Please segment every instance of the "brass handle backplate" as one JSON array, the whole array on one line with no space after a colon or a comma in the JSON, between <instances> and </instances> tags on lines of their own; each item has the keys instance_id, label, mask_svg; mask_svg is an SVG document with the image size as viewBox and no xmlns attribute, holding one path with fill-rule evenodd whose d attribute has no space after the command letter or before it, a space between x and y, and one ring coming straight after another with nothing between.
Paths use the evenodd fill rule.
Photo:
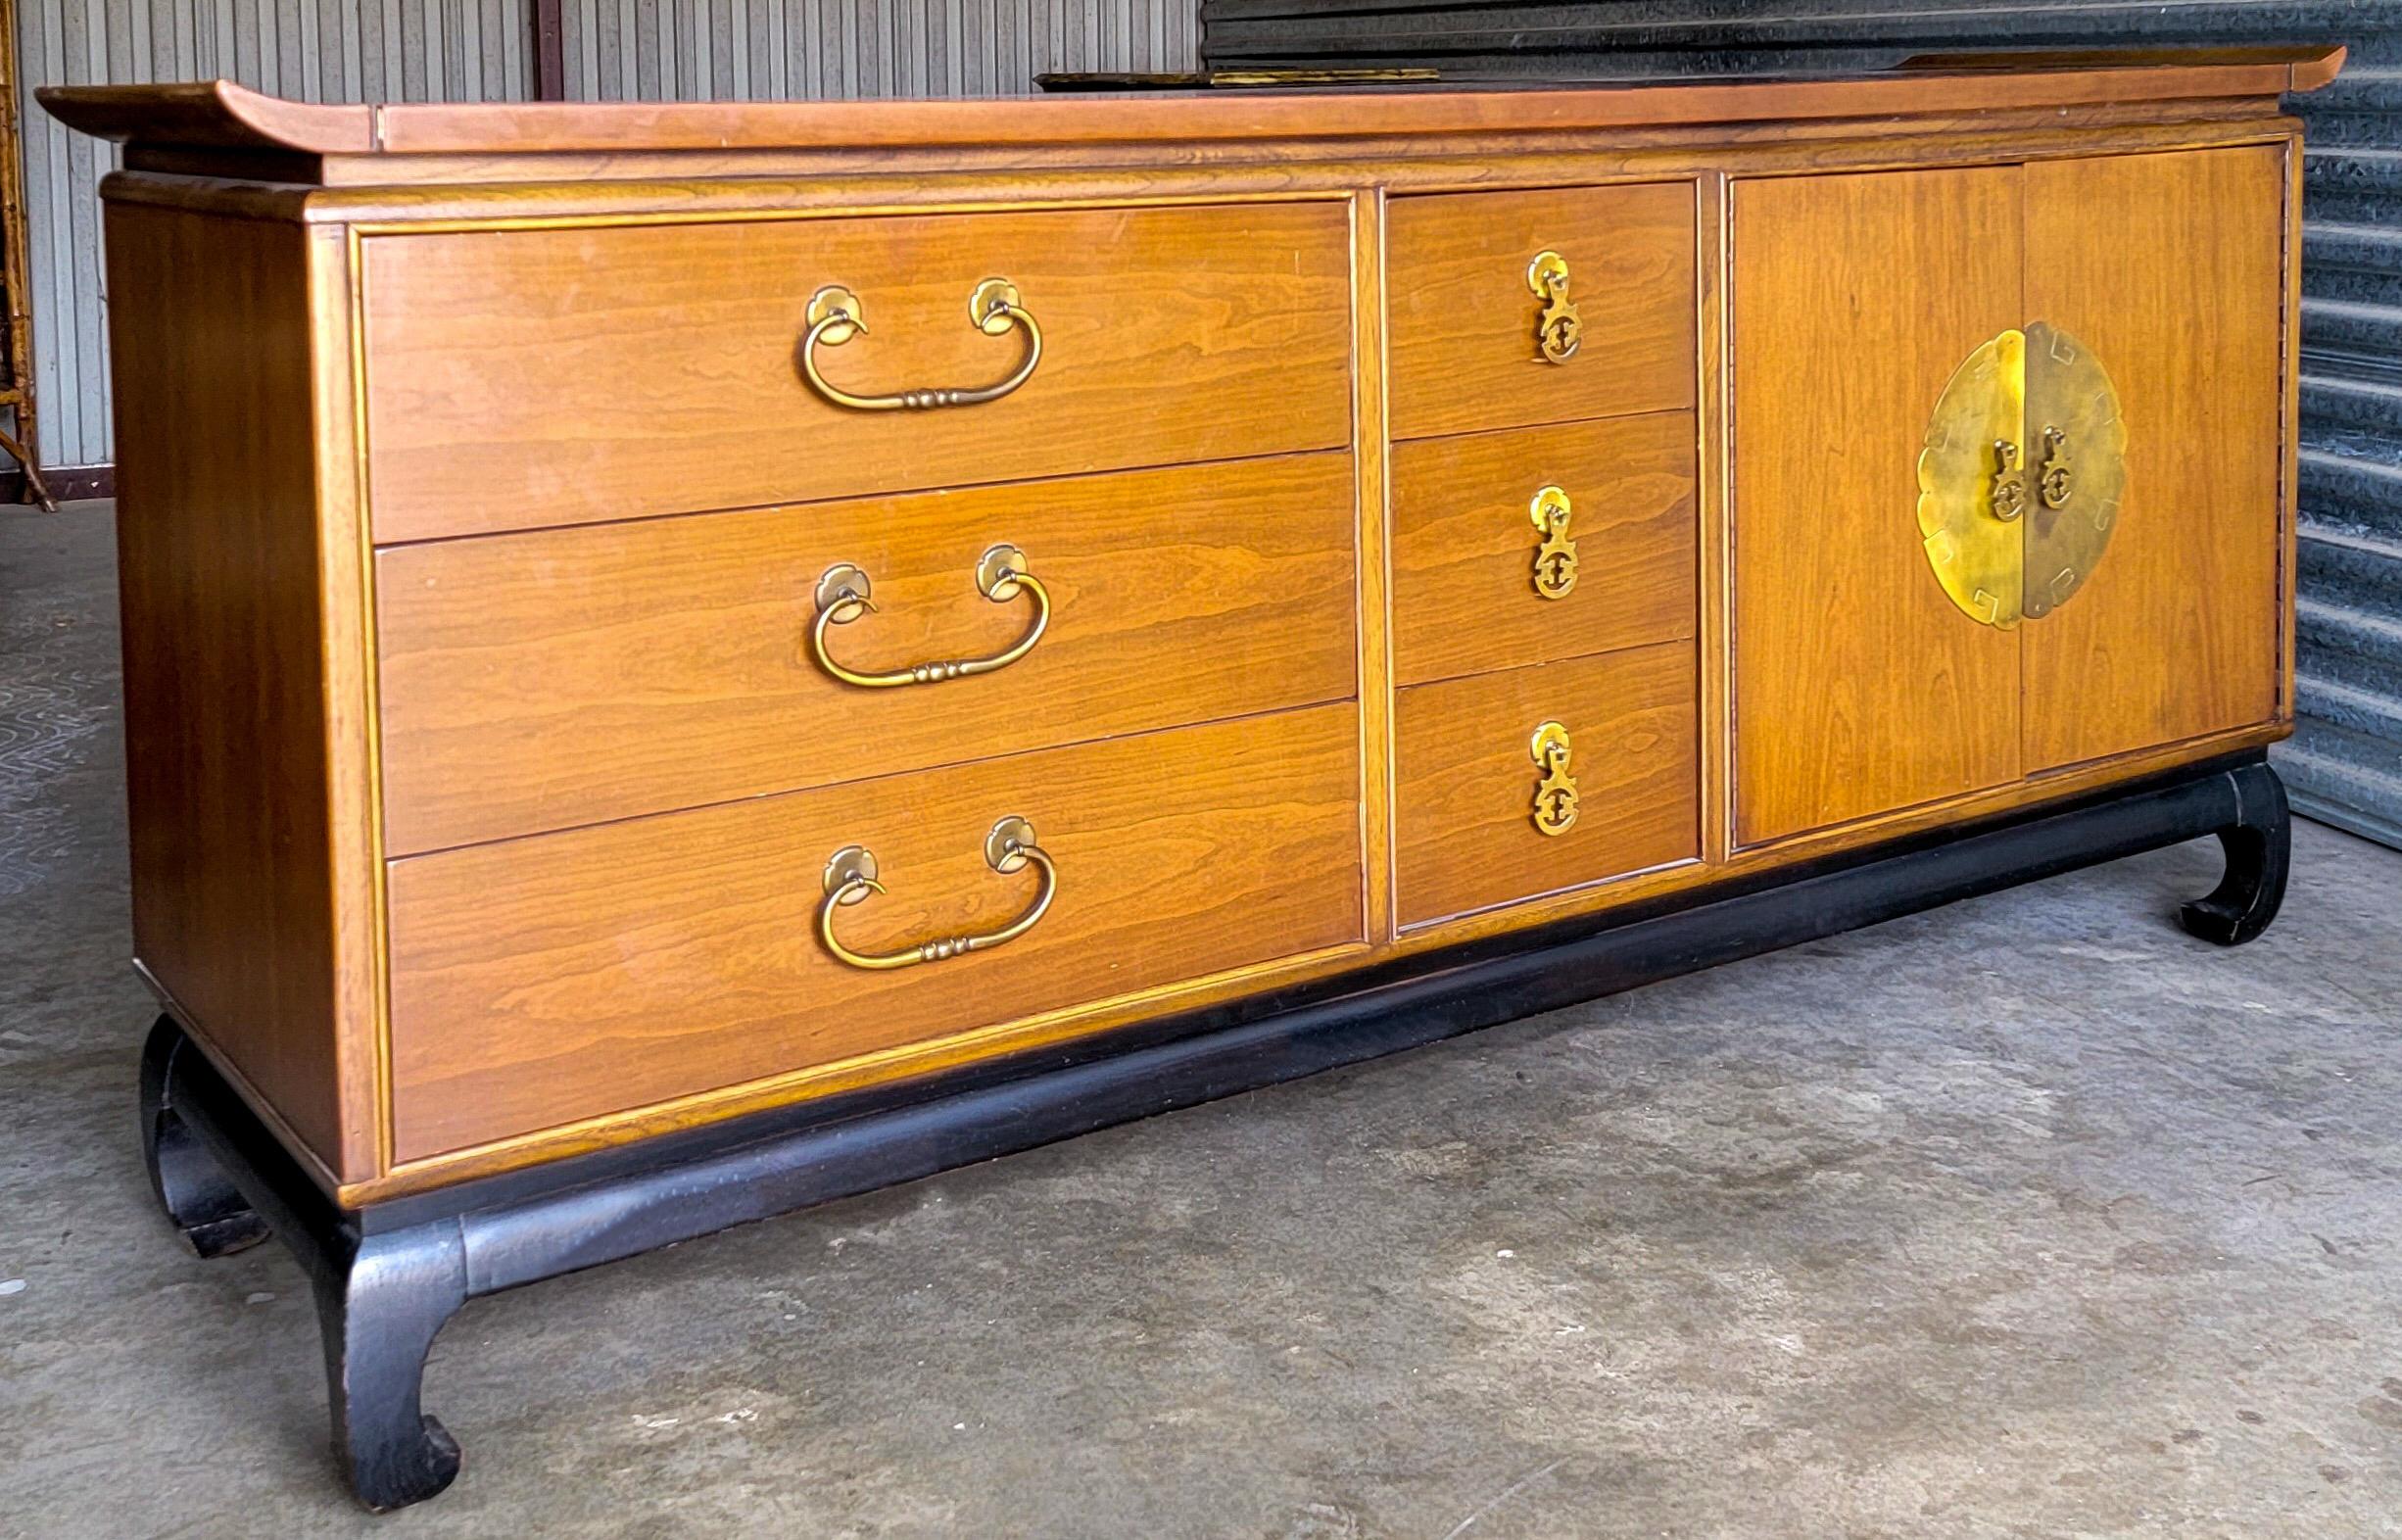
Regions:
<instances>
[{"instance_id":1,"label":"brass handle backplate","mask_svg":"<svg viewBox=\"0 0 2402 1540\"><path fill-rule=\"evenodd\" d=\"M1577 820L1579 796L1577 785L1570 772L1571 743L1567 730L1559 721L1545 721L1535 732L1529 744L1530 756L1541 772L1532 798L1531 819L1538 833L1554 837L1565 834Z\"/></svg>"},{"instance_id":2,"label":"brass handle backplate","mask_svg":"<svg viewBox=\"0 0 2402 1540\"><path fill-rule=\"evenodd\" d=\"M1539 358L1554 363L1565 363L1581 346L1581 318L1576 306L1569 298L1569 269L1565 259L1555 251L1545 250L1532 259L1526 273L1527 286L1541 303L1535 325L1535 335Z\"/></svg>"},{"instance_id":3,"label":"brass handle backplate","mask_svg":"<svg viewBox=\"0 0 2402 1540\"><path fill-rule=\"evenodd\" d=\"M818 665L837 680L860 688L888 688L932 683L994 672L1026 656L1044 634L1050 614L1050 600L1045 586L1030 572L1024 553L1010 544L997 544L985 551L976 570L977 589L989 601L1009 603L1023 591L1033 598L1033 620L1019 640L1003 651L982 658L924 662L889 671L861 672L835 660L828 648L829 627L846 624L876 610L869 576L854 563L838 562L821 577L816 590L817 615L810 632L810 648Z\"/></svg>"},{"instance_id":4,"label":"brass handle backplate","mask_svg":"<svg viewBox=\"0 0 2402 1540\"><path fill-rule=\"evenodd\" d=\"M1530 518L1541 537L1533 558L1532 581L1535 592L1545 600L1563 600L1574 588L1578 573L1578 556L1575 542L1567 535L1572 510L1568 495L1558 486L1546 486L1536 493L1529 505Z\"/></svg>"},{"instance_id":5,"label":"brass handle backplate","mask_svg":"<svg viewBox=\"0 0 2402 1540\"><path fill-rule=\"evenodd\" d=\"M807 329L800 348L800 362L809 384L820 396L837 406L855 410L924 409L980 405L1011 394L1033 375L1041 358L1042 337L1034 317L1023 306L1018 289L1006 279L985 278L973 291L968 309L972 325L987 335L1000 336L1015 328L1025 333L1026 351L1017 370L999 383L982 388L914 389L891 395L858 396L831 383L819 368L818 349L840 347L867 331L862 299L847 287L830 284L813 294L806 311Z\"/></svg>"},{"instance_id":6,"label":"brass handle backplate","mask_svg":"<svg viewBox=\"0 0 2402 1540\"><path fill-rule=\"evenodd\" d=\"M2100 361L2077 338L2042 320L2001 332L1972 352L1948 381L1928 425L1919 460L1917 519L1926 556L1946 595L1962 614L2002 631L2049 615L2078 592L2107 551L2125 487L2128 430L2114 385Z\"/></svg>"},{"instance_id":7,"label":"brass handle backplate","mask_svg":"<svg viewBox=\"0 0 2402 1540\"><path fill-rule=\"evenodd\" d=\"M874 854L863 845L844 845L828 858L823 877L823 897L818 908L817 927L821 942L840 962L857 969L883 971L912 967L997 947L1026 934L1044 916L1057 892L1057 874L1051 859L1035 842L1033 826L1023 817L1012 815L999 819L985 837L985 855L994 872L1012 874L1033 863L1040 872L1041 890L1033 904L1019 917L998 930L981 935L937 938L889 953L859 953L844 945L834 933L837 910L863 900L871 893L886 893Z\"/></svg>"}]
</instances>

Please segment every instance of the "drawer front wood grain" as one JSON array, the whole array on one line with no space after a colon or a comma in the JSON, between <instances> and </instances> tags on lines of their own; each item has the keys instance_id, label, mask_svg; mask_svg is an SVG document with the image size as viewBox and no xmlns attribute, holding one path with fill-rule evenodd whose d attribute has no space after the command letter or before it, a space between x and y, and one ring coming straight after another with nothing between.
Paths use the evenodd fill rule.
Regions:
<instances>
[{"instance_id":1,"label":"drawer front wood grain","mask_svg":"<svg viewBox=\"0 0 2402 1540\"><path fill-rule=\"evenodd\" d=\"M371 500L375 539L399 541L1334 447L1349 438L1349 251L1346 208L1333 201L944 215L376 236L363 241ZM827 378L857 395L987 386L1010 376L1027 351L1022 332L987 335L971 323L970 297L984 278L1007 277L1041 329L1042 357L1025 385L996 402L925 410L852 410L826 402L804 380L798 359L812 294L837 283L858 294L869 332L818 353Z\"/></svg>"},{"instance_id":2,"label":"drawer front wood grain","mask_svg":"<svg viewBox=\"0 0 2402 1540\"><path fill-rule=\"evenodd\" d=\"M1339 703L400 860L390 865L393 1090L397 1152L402 1160L983 1028L1364 938L1356 708ZM1039 888L1034 870L998 875L983 856L986 832L1010 813L1028 818L1058 871L1055 901L1029 933L1004 946L894 972L866 972L836 961L814 932L828 856L854 842L874 852L887 892L838 910L839 938L863 952L995 929L1021 914Z\"/></svg>"},{"instance_id":3,"label":"drawer front wood grain","mask_svg":"<svg viewBox=\"0 0 2402 1540\"><path fill-rule=\"evenodd\" d=\"M1397 679L1409 684L1694 636L1697 622L1696 439L1692 414L1672 412L1404 443L1392 449L1394 665ZM1569 500L1565 535L1573 550L1573 581L1562 589L1531 508L1537 492L1557 486ZM1551 593L1537 585L1539 559Z\"/></svg>"},{"instance_id":4,"label":"drawer front wood grain","mask_svg":"<svg viewBox=\"0 0 2402 1540\"><path fill-rule=\"evenodd\" d=\"M1354 499L1350 457L1327 454L811 505L573 528L385 549L377 558L387 847L411 852L1352 697L1356 693ZM922 661L993 657L1029 634L1036 605L1031 592L997 603L978 590L979 558L997 542L1016 546L1048 594L1048 624L1026 655L991 673L889 689L843 684L818 662L809 642L820 575L841 562L867 573L877 612L825 630L827 655L851 670L899 671Z\"/></svg>"},{"instance_id":5,"label":"drawer front wood grain","mask_svg":"<svg viewBox=\"0 0 2402 1540\"><path fill-rule=\"evenodd\" d=\"M1691 407L1695 401L1695 187L1678 182L1615 187L1397 197L1390 205L1387 266L1392 433L1405 438ZM1564 257L1583 333L1575 353L1561 363L1546 361L1537 347L1537 319L1543 304L1527 285L1529 264L1547 249Z\"/></svg>"},{"instance_id":6,"label":"drawer front wood grain","mask_svg":"<svg viewBox=\"0 0 2402 1540\"><path fill-rule=\"evenodd\" d=\"M1579 659L1417 686L1399 692L1396 706L1396 878L1399 914L1404 925L1422 924L1699 856L1698 702L1694 646L1677 642ZM1578 790L1578 816L1561 835L1539 833L1532 816L1541 771L1529 751L1531 738L1549 720L1563 725L1572 743L1568 768Z\"/></svg>"}]
</instances>

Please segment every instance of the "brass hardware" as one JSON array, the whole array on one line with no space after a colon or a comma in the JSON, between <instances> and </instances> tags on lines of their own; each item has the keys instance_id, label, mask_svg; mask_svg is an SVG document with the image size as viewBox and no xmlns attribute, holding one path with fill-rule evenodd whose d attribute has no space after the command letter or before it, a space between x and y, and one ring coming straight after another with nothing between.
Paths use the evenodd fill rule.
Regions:
<instances>
[{"instance_id":1,"label":"brass hardware","mask_svg":"<svg viewBox=\"0 0 2402 1540\"><path fill-rule=\"evenodd\" d=\"M810 648L818 665L839 681L860 688L887 688L933 683L994 672L1026 656L1043 636L1050 616L1050 599L1046 588L1028 568L1026 555L1017 548L1003 542L985 550L976 568L977 590L993 602L1009 602L1023 591L1033 596L1033 621L1017 642L1002 651L984 658L925 662L894 670L871 673L858 672L833 659L827 646L828 627L845 624L877 610L868 574L852 563L836 563L821 576L814 595L818 612L810 633Z\"/></svg>"},{"instance_id":2,"label":"brass hardware","mask_svg":"<svg viewBox=\"0 0 2402 1540\"><path fill-rule=\"evenodd\" d=\"M2124 488L2127 433L2117 391L2102 364L2074 337L2039 321L2027 328L2027 420L2043 423L2046 457L2036 506L2031 509L2025 528L2026 616L2040 619L2074 596L2103 556L2114 529ZM2050 497L2055 466L2059 472L2058 503Z\"/></svg>"},{"instance_id":3,"label":"brass hardware","mask_svg":"<svg viewBox=\"0 0 2402 1540\"><path fill-rule=\"evenodd\" d=\"M985 335L1002 336L1014 327L1024 332L1028 346L1019 367L996 385L979 388L913 389L894 395L857 396L830 383L819 369L818 347L840 347L868 331L862 300L852 291L840 285L828 285L814 293L804 313L809 326L800 347L800 360L807 382L823 397L837 406L858 410L927 409L984 404L1011 394L1033 374L1042 354L1042 336L1034 317L1024 307L1018 289L1005 278L985 278L972 293L969 306L970 322Z\"/></svg>"},{"instance_id":4,"label":"brass hardware","mask_svg":"<svg viewBox=\"0 0 2402 1540\"><path fill-rule=\"evenodd\" d=\"M1919 464L1918 519L1929 562L1953 603L1973 619L2003 630L2047 614L2073 594L2099 559L2114 524L2123 482L2126 433L2115 389L2101 365L2072 337L2041 321L2004 332L1971 354L1946 386L1930 423ZM2023 458L2030 424L2042 424L2037 438L2041 460L2031 473Z\"/></svg>"},{"instance_id":5,"label":"brass hardware","mask_svg":"<svg viewBox=\"0 0 2402 1540\"><path fill-rule=\"evenodd\" d=\"M1548 721L1540 725L1529 742L1530 756L1541 772L1532 799L1531 819L1539 834L1555 837L1566 833L1575 823L1578 812L1578 788L1569 771L1572 746L1567 730L1558 721Z\"/></svg>"},{"instance_id":6,"label":"brass hardware","mask_svg":"<svg viewBox=\"0 0 2402 1540\"><path fill-rule=\"evenodd\" d=\"M1566 260L1555 251L1547 250L1536 255L1525 273L1529 290L1543 303L1534 327L1539 357L1554 363L1563 363L1577 352L1581 344L1581 318L1577 308L1568 297L1569 271Z\"/></svg>"},{"instance_id":7,"label":"brass hardware","mask_svg":"<svg viewBox=\"0 0 2402 1540\"><path fill-rule=\"evenodd\" d=\"M1546 486L1536 493L1529 506L1530 519L1542 536L1533 559L1532 580L1536 594L1547 600L1563 599L1575 586L1579 561L1575 542L1566 534L1572 510L1567 495L1558 486Z\"/></svg>"},{"instance_id":8,"label":"brass hardware","mask_svg":"<svg viewBox=\"0 0 2402 1540\"><path fill-rule=\"evenodd\" d=\"M1057 874L1050 857L1036 844L1034 828L1023 817L1012 815L997 821L985 838L985 854L988 865L997 873L1012 874L1033 863L1041 872L1041 889L1033 903L1016 919L998 930L981 935L939 938L889 953L858 953L843 945L834 934L835 911L888 890L879 879L875 856L864 846L853 844L839 848L827 862L822 881L824 895L818 908L817 929L821 941L838 960L849 966L869 970L891 970L921 965L996 947L1025 935L1044 916L1057 891Z\"/></svg>"},{"instance_id":9,"label":"brass hardware","mask_svg":"<svg viewBox=\"0 0 2402 1540\"><path fill-rule=\"evenodd\" d=\"M2065 505L2071 495L2072 466L2066 453L2066 436L2057 426L2046 426L2043 436L2045 454L2039 477L2039 491L2042 503L2046 508L2059 509Z\"/></svg>"},{"instance_id":10,"label":"brass hardware","mask_svg":"<svg viewBox=\"0 0 2402 1540\"><path fill-rule=\"evenodd\" d=\"M2003 438L1994 444L1994 465L1989 497L1989 508L1994 518L2007 522L2019 518L2025 510L2026 495L2025 477L2021 466L2022 451L2017 443Z\"/></svg>"},{"instance_id":11,"label":"brass hardware","mask_svg":"<svg viewBox=\"0 0 2402 1540\"><path fill-rule=\"evenodd\" d=\"M2014 328L2003 332L1975 350L1947 382L1930 423L1919 461L1917 516L1927 556L1946 594L1966 615L2001 629L2013 628L2020 619L2022 536L2018 526L1994 516L1995 445L2016 443L2022 430L2025 336Z\"/></svg>"}]
</instances>

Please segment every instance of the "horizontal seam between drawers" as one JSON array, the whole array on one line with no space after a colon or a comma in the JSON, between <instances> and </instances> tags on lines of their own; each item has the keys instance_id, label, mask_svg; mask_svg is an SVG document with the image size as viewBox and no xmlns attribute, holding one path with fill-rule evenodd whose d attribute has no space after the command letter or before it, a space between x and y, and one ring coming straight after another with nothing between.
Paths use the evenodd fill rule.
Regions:
<instances>
[{"instance_id":1,"label":"horizontal seam between drawers","mask_svg":"<svg viewBox=\"0 0 2402 1540\"><path fill-rule=\"evenodd\" d=\"M1667 635L1552 657L1502 663L1491 667L1465 668L1454 672L1404 681L1397 674L1394 689L1396 695L1410 690L1463 680L1486 677L1588 660L1697 640L1699 625Z\"/></svg>"},{"instance_id":2,"label":"horizontal seam between drawers","mask_svg":"<svg viewBox=\"0 0 2402 1540\"><path fill-rule=\"evenodd\" d=\"M977 765L994 764L1101 745L1321 709L1346 702L1357 704L1357 692L1273 707L1035 746L1001 754L984 755L853 778L782 789L648 811L501 835L386 854L385 866L480 847L559 837L618 825L802 795L847 787L857 787Z\"/></svg>"},{"instance_id":3,"label":"horizontal seam between drawers","mask_svg":"<svg viewBox=\"0 0 2402 1540\"><path fill-rule=\"evenodd\" d=\"M981 481L939 484L794 500L772 500L753 504L728 505L595 519L526 525L373 541L376 553L475 540L491 540L566 531L614 527L725 514L824 508L844 504L885 503L911 497L938 498L952 493L1017 487L1036 487L1053 483L1188 469L1254 464L1281 459L1300 459L1352 453L1351 442L1347 439L1322 446L1268 450L1255 454L1192 460L1168 460ZM374 511L370 501L368 526L373 539Z\"/></svg>"}]
</instances>

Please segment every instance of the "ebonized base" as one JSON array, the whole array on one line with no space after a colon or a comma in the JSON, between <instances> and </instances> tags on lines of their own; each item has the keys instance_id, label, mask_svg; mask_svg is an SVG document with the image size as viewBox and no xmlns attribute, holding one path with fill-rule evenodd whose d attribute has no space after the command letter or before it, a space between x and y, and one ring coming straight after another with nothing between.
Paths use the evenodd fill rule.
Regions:
<instances>
[{"instance_id":1,"label":"ebonized base","mask_svg":"<svg viewBox=\"0 0 2402 1540\"><path fill-rule=\"evenodd\" d=\"M2076 802L1910 840L1673 900L1418 958L900 1088L788 1109L357 1211L334 1207L173 1020L162 1017L147 1040L141 1073L143 1143L161 1204L204 1258L278 1235L312 1274L322 1326L336 1452L360 1502L381 1511L443 1491L460 1468L458 1444L419 1404L422 1366L436 1333L464 1300L806 1206L1393 1051L2146 849L2216 833L2227 852L2225 881L2180 916L2190 933L2225 945L2252 939L2276 917L2290 855L2286 797L2264 758L2256 753Z\"/></svg>"}]
</instances>

